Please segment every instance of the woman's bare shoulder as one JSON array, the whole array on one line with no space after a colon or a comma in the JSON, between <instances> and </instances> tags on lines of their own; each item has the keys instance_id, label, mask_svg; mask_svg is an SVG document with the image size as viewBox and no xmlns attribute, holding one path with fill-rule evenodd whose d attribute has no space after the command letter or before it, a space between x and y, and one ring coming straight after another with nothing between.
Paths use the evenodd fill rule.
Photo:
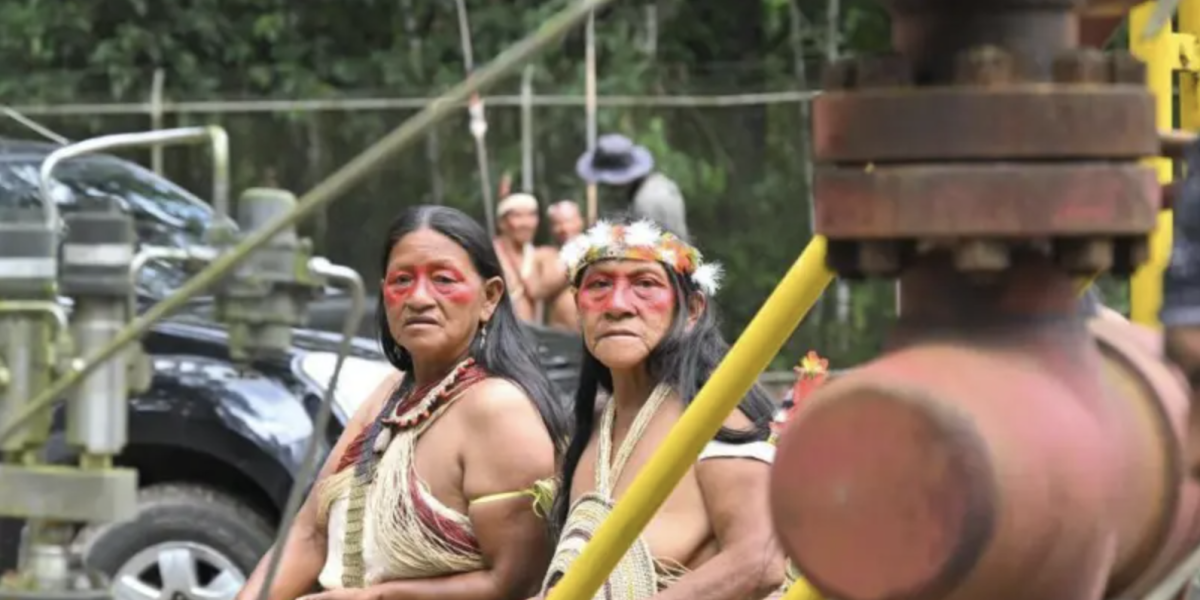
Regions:
<instances>
[{"instance_id":1,"label":"woman's bare shoulder","mask_svg":"<svg viewBox=\"0 0 1200 600\"><path fill-rule=\"evenodd\" d=\"M524 389L507 379L496 377L489 377L467 389L460 402L465 410L466 416L474 423L484 426L490 426L501 419L512 425L513 419L526 419L540 423L540 417L532 400Z\"/></svg>"}]
</instances>

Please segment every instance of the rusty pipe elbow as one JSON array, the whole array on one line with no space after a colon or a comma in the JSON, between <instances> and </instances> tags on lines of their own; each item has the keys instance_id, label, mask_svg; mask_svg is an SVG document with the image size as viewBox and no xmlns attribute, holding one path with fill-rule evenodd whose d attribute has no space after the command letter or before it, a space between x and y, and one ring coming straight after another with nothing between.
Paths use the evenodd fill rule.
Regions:
<instances>
[{"instance_id":1,"label":"rusty pipe elbow","mask_svg":"<svg viewBox=\"0 0 1200 600\"><path fill-rule=\"evenodd\" d=\"M1179 415L1163 408L1160 399L1130 383L1122 393L1112 392L1124 363L1076 336L1087 334L1081 328L1054 343L1034 336L989 345L965 340L922 340L887 355L819 390L782 436L771 486L772 511L784 548L809 580L828 596L848 600L1000 599L1097 600L1108 589L1130 589L1141 585L1152 566L1171 563L1163 554L1171 533L1191 517L1180 501L1182 490L1178 443Z\"/></svg>"},{"instance_id":2,"label":"rusty pipe elbow","mask_svg":"<svg viewBox=\"0 0 1200 600\"><path fill-rule=\"evenodd\" d=\"M1173 507L1169 497L1162 498L1163 511L1157 515L1158 523L1147 523L1148 527L1160 526L1165 530L1156 543L1147 535L1144 544L1122 562L1125 566L1124 572L1114 574L1109 587L1123 597L1140 597L1149 592L1200 539L1200 483L1188 476L1188 450L1195 451L1195 432L1189 429L1189 408L1188 385L1181 372L1163 353L1163 333L1130 323L1110 311L1090 324L1103 357L1107 379L1118 399L1126 403L1135 417L1142 420L1141 431L1155 430L1161 450L1167 459L1161 491L1174 494Z\"/></svg>"}]
</instances>

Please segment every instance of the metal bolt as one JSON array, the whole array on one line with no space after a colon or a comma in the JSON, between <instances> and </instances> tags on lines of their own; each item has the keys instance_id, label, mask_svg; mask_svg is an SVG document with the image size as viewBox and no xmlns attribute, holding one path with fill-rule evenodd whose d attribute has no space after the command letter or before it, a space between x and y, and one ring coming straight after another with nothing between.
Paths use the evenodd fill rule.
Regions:
<instances>
[{"instance_id":1,"label":"metal bolt","mask_svg":"<svg viewBox=\"0 0 1200 600\"><path fill-rule=\"evenodd\" d=\"M1145 63L1127 51L1116 51L1109 53L1108 59L1110 72L1109 79L1112 83L1145 86L1147 75Z\"/></svg>"},{"instance_id":2,"label":"metal bolt","mask_svg":"<svg viewBox=\"0 0 1200 600\"><path fill-rule=\"evenodd\" d=\"M1020 77L1018 62L1012 54L1002 48L988 45L970 49L956 58L956 82L969 85L985 86L1002 85L1017 82Z\"/></svg>"},{"instance_id":3,"label":"metal bolt","mask_svg":"<svg viewBox=\"0 0 1200 600\"><path fill-rule=\"evenodd\" d=\"M954 249L954 263L957 269L964 272L991 272L1002 271L1010 266L1010 248L1003 243L992 240L970 240L962 243Z\"/></svg>"},{"instance_id":4,"label":"metal bolt","mask_svg":"<svg viewBox=\"0 0 1200 600\"><path fill-rule=\"evenodd\" d=\"M911 85L914 79L911 65L905 57L897 54L882 55L862 57L857 60L856 73L856 87L861 88L876 88L903 87Z\"/></svg>"},{"instance_id":5,"label":"metal bolt","mask_svg":"<svg viewBox=\"0 0 1200 600\"><path fill-rule=\"evenodd\" d=\"M1082 48L1070 51L1055 58L1052 69L1053 80L1060 83L1093 84L1109 83L1111 75L1111 64L1104 52L1091 48Z\"/></svg>"},{"instance_id":6,"label":"metal bolt","mask_svg":"<svg viewBox=\"0 0 1200 600\"><path fill-rule=\"evenodd\" d=\"M1097 239L1077 239L1060 241L1057 246L1055 255L1057 263L1069 273L1089 275L1109 270L1112 266L1114 261L1114 244L1111 239L1099 238Z\"/></svg>"},{"instance_id":7,"label":"metal bolt","mask_svg":"<svg viewBox=\"0 0 1200 600\"><path fill-rule=\"evenodd\" d=\"M854 89L857 83L857 62L853 59L840 59L826 64L822 74L822 85L824 90L833 91Z\"/></svg>"}]
</instances>

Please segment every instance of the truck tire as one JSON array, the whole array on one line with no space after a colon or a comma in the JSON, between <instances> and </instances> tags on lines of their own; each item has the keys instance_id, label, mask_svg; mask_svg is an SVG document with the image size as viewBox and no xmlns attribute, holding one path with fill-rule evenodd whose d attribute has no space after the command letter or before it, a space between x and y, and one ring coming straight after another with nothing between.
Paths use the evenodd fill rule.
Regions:
<instances>
[{"instance_id":1,"label":"truck tire","mask_svg":"<svg viewBox=\"0 0 1200 600\"><path fill-rule=\"evenodd\" d=\"M274 527L262 516L232 496L205 486L186 484L161 484L139 490L138 516L132 521L86 528L79 536L87 565L111 577L118 597L141 598L178 598L190 600L233 599L273 541Z\"/></svg>"}]
</instances>

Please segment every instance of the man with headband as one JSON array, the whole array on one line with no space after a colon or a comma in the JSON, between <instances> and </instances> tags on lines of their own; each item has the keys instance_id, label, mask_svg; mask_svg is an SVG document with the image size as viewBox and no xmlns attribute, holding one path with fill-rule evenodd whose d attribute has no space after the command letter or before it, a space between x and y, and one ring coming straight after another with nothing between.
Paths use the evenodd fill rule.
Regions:
<instances>
[{"instance_id":1,"label":"man with headband","mask_svg":"<svg viewBox=\"0 0 1200 600\"><path fill-rule=\"evenodd\" d=\"M526 322L535 322L538 317L538 298L535 293L539 284L539 264L538 253L532 242L539 223L539 208L537 199L529 193L515 193L505 197L497 206L497 226L499 235L494 240L495 249L501 261L507 288L518 318Z\"/></svg>"}]
</instances>

